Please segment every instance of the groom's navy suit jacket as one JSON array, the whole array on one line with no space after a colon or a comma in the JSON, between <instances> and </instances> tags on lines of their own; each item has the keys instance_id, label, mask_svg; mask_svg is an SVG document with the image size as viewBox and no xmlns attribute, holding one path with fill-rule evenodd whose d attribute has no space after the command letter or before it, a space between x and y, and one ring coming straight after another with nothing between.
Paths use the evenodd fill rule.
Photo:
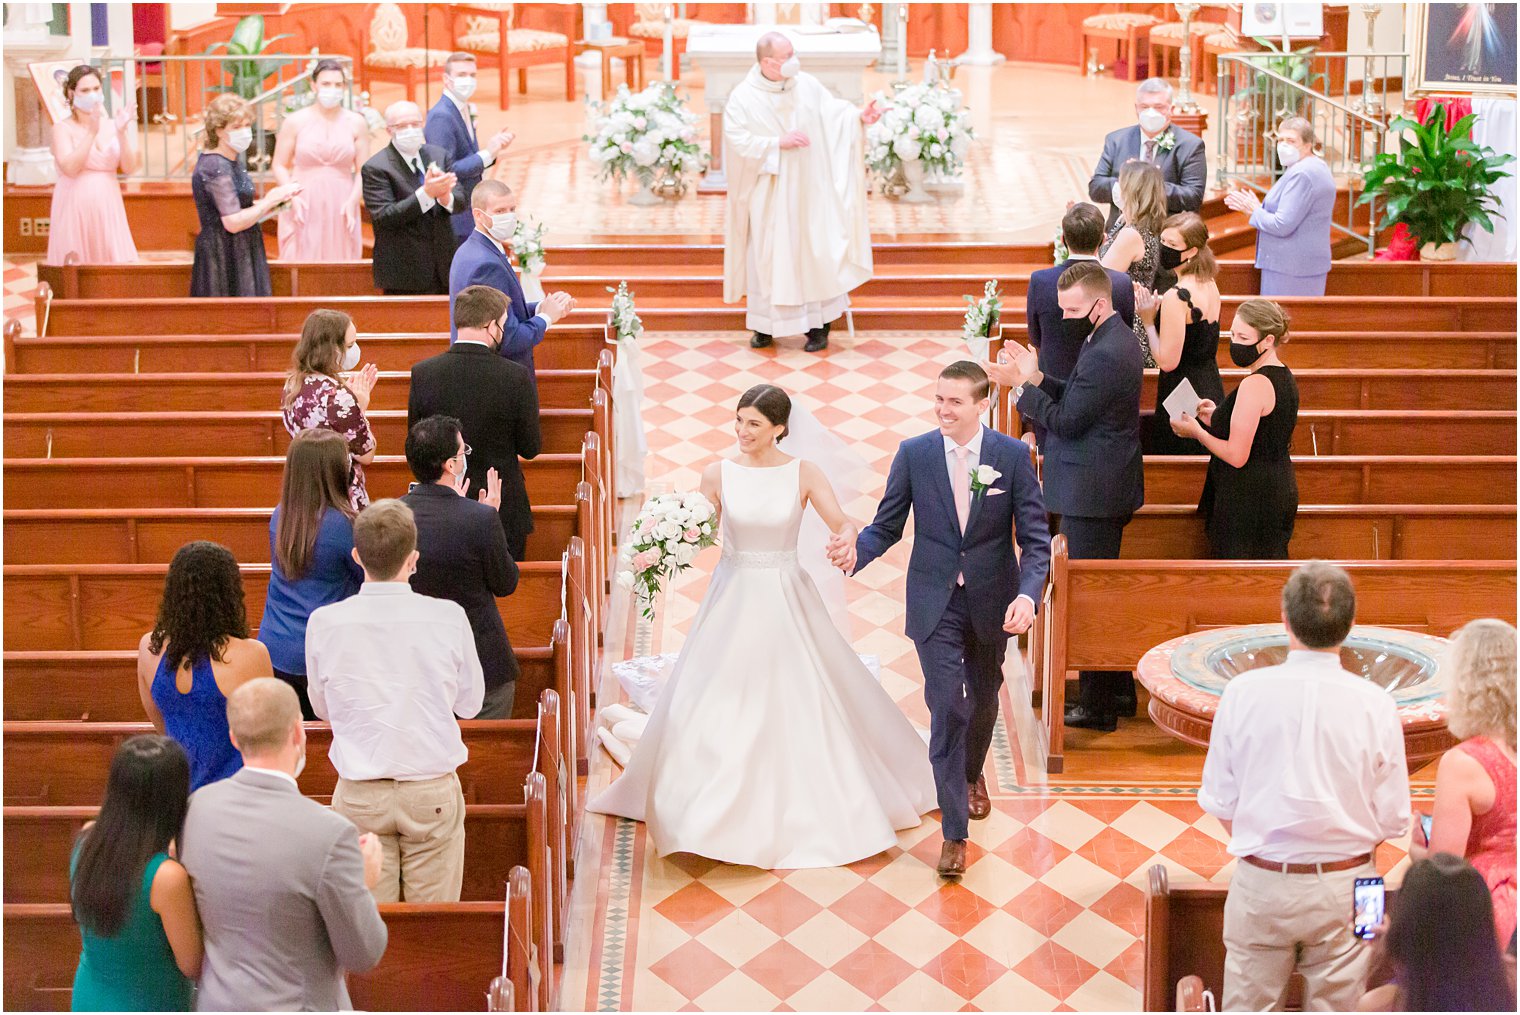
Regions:
<instances>
[{"instance_id":1,"label":"groom's navy suit jacket","mask_svg":"<svg viewBox=\"0 0 1520 1015\"><path fill-rule=\"evenodd\" d=\"M1020 593L1039 604L1051 557L1046 511L1027 444L984 426L980 462L1002 473L989 490L973 494L965 535L961 533L948 471L944 439L938 430L902 442L890 470L886 490L873 522L860 533L857 543L857 571L900 541L910 509L915 520L915 534L907 577L906 634L916 642L930 635L944 614L959 575L963 573L973 627L979 638L992 639L1001 633L1007 606ZM1012 534L1015 528L1022 559L1015 559Z\"/></svg>"}]
</instances>

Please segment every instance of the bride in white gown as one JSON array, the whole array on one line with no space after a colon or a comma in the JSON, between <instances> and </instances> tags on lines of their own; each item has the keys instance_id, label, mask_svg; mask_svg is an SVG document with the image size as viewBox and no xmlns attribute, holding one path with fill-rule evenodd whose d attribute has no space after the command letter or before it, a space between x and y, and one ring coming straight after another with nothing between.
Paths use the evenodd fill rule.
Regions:
<instances>
[{"instance_id":1,"label":"bride in white gown","mask_svg":"<svg viewBox=\"0 0 1520 1015\"><path fill-rule=\"evenodd\" d=\"M740 458L713 463L703 474L701 490L719 509L723 551L695 622L622 777L588 804L591 810L646 821L651 842L660 855L681 852L768 869L841 866L876 854L896 844L896 830L915 827L938 804L926 746L921 736L880 686L832 621L817 588L798 562L798 531L808 504L853 546L855 534L821 468L778 451L790 411L790 399L780 388L760 384L742 396L736 418Z\"/></svg>"}]
</instances>

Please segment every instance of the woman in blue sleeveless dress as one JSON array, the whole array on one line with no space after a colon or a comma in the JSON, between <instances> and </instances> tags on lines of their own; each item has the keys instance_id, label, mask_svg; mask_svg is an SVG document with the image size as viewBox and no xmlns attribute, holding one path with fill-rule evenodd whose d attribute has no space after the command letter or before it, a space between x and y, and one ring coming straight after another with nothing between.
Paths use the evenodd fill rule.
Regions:
<instances>
[{"instance_id":1,"label":"woman in blue sleeveless dress","mask_svg":"<svg viewBox=\"0 0 1520 1015\"><path fill-rule=\"evenodd\" d=\"M104 800L97 820L83 829L70 862L71 905L80 928L82 948L72 991L72 1011L189 1011L194 980L199 975L204 950L191 881L184 868L168 854L180 835L188 806L189 766L185 751L168 736L144 735L125 740L113 758Z\"/></svg>"},{"instance_id":2,"label":"woman in blue sleeveless dress","mask_svg":"<svg viewBox=\"0 0 1520 1015\"><path fill-rule=\"evenodd\" d=\"M242 758L230 741L226 715L226 699L247 680L274 675L269 654L265 645L249 637L243 588L237 562L229 550L213 542L197 541L182 546L171 561L155 627L140 640L138 659L139 694L151 723L183 746L190 758L191 791L234 774L242 767Z\"/></svg>"}]
</instances>

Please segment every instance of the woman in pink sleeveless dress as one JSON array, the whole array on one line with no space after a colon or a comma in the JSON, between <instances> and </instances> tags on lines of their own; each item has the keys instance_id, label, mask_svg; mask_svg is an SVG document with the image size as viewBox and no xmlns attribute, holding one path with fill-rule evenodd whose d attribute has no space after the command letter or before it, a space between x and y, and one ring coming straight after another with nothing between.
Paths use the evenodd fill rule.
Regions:
<instances>
[{"instance_id":1,"label":"woman in pink sleeveless dress","mask_svg":"<svg viewBox=\"0 0 1520 1015\"><path fill-rule=\"evenodd\" d=\"M1417 861L1428 851L1461 855L1482 874L1492 894L1497 935L1501 946L1507 946L1516 928L1516 629L1502 620L1482 619L1467 624L1454 636L1444 674L1447 684L1448 728L1462 741L1439 760L1430 838L1422 849L1423 834L1415 830L1410 853Z\"/></svg>"},{"instance_id":2,"label":"woman in pink sleeveless dress","mask_svg":"<svg viewBox=\"0 0 1520 1015\"><path fill-rule=\"evenodd\" d=\"M129 227L117 173L130 173L137 167L138 139L134 107L129 97L113 118L105 112L102 82L96 69L81 64L69 72L64 83L64 96L73 109L70 117L53 126L52 153L59 172L51 203L49 239L46 264L63 264L70 253L82 264L130 263L139 257Z\"/></svg>"},{"instance_id":3,"label":"woman in pink sleeveless dress","mask_svg":"<svg viewBox=\"0 0 1520 1015\"><path fill-rule=\"evenodd\" d=\"M342 107L346 81L343 66L335 60L320 60L312 77L317 101L288 117L279 130L272 168L280 185L299 180L304 190L278 218L278 252L281 260L310 261L360 260L362 254L361 225L362 196L359 171L368 155L368 128L362 115Z\"/></svg>"}]
</instances>

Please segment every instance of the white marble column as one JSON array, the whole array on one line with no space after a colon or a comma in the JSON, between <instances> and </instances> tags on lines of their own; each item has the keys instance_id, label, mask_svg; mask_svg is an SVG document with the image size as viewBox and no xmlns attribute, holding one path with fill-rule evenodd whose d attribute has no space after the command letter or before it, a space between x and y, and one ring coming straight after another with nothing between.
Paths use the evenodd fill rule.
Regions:
<instances>
[{"instance_id":1,"label":"white marble column","mask_svg":"<svg viewBox=\"0 0 1520 1015\"><path fill-rule=\"evenodd\" d=\"M15 185L44 186L56 182L56 167L50 150L51 120L32 81L28 67L29 63L65 57L74 42L68 36L53 36L48 28L52 10L48 4L12 4L3 37L6 92L10 113L7 134L7 182Z\"/></svg>"},{"instance_id":2,"label":"white marble column","mask_svg":"<svg viewBox=\"0 0 1520 1015\"><path fill-rule=\"evenodd\" d=\"M898 9L902 4L895 2L883 2L881 14L881 54L876 64L876 68L879 72L889 74L904 74L906 70L899 58L898 36L900 31Z\"/></svg>"},{"instance_id":3,"label":"white marble column","mask_svg":"<svg viewBox=\"0 0 1520 1015\"><path fill-rule=\"evenodd\" d=\"M1005 62L1006 57L992 48L992 3L968 3L968 50L959 57L961 64L973 66L993 66Z\"/></svg>"}]
</instances>

